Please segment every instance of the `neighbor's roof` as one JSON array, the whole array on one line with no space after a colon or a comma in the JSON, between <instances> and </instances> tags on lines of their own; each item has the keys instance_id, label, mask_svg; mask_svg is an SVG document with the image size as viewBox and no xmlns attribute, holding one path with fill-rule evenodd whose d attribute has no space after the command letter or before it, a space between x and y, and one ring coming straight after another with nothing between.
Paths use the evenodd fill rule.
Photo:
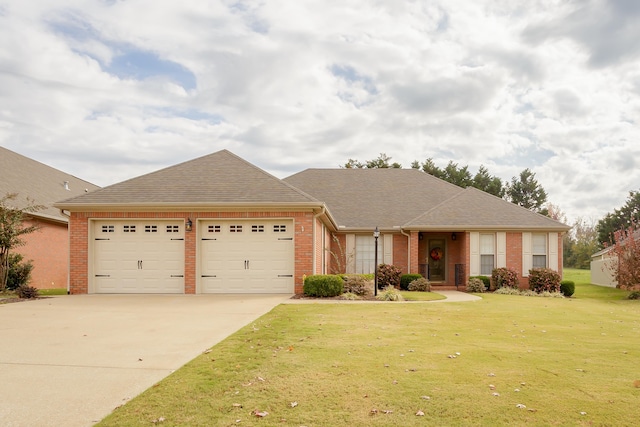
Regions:
<instances>
[{"instance_id":1,"label":"neighbor's roof","mask_svg":"<svg viewBox=\"0 0 640 427\"><path fill-rule=\"evenodd\" d=\"M419 170L390 168L374 169L347 169L309 169L288 177L285 181L325 202L340 227L350 229L372 229L377 226L383 229L399 228L421 230L529 229L539 229L564 231L571 228L556 221L474 188L463 189Z\"/></svg>"},{"instance_id":2,"label":"neighbor's roof","mask_svg":"<svg viewBox=\"0 0 640 427\"><path fill-rule=\"evenodd\" d=\"M16 208L23 208L31 204L41 205L45 208L29 215L68 223L68 217L62 214L59 209L53 206L56 201L82 194L100 188L95 185L64 172L34 160L0 146L0 198L12 193L17 193ZM64 188L67 181L68 189ZM34 202L29 203L28 198Z\"/></svg>"},{"instance_id":3,"label":"neighbor's roof","mask_svg":"<svg viewBox=\"0 0 640 427\"><path fill-rule=\"evenodd\" d=\"M72 210L93 207L103 208L116 207L190 207L294 205L322 206L321 202L284 182L226 150L222 150L215 153L109 186L88 194L62 201L55 205L60 208Z\"/></svg>"}]
</instances>

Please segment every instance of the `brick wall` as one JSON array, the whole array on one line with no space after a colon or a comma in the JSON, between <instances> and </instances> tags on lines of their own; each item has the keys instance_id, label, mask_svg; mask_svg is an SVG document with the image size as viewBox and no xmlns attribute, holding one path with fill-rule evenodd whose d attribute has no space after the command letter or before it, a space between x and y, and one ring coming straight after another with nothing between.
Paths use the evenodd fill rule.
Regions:
<instances>
[{"instance_id":1,"label":"brick wall","mask_svg":"<svg viewBox=\"0 0 640 427\"><path fill-rule=\"evenodd\" d=\"M401 268L402 274L406 274L409 272L408 245L408 237L404 235L400 234L394 234L393 239L393 264L396 266Z\"/></svg>"},{"instance_id":2,"label":"brick wall","mask_svg":"<svg viewBox=\"0 0 640 427\"><path fill-rule=\"evenodd\" d=\"M36 223L40 228L35 232L23 236L24 245L16 248L13 252L23 255L24 261L32 260L34 268L32 272L30 285L40 289L67 288L69 255L68 242L69 244L67 224L39 221ZM31 221L25 221L25 226L30 226L35 223Z\"/></svg>"}]
</instances>

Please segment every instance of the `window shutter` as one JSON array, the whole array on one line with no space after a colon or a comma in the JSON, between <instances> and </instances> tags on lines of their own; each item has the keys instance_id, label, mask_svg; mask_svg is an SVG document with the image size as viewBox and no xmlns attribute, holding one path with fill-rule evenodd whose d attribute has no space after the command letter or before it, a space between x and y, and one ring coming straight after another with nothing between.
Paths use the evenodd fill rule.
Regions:
<instances>
[{"instance_id":1,"label":"window shutter","mask_svg":"<svg viewBox=\"0 0 640 427\"><path fill-rule=\"evenodd\" d=\"M549 256L548 263L549 268L557 271L559 266L558 257L558 232L550 232L548 236L548 242L549 247L548 252Z\"/></svg>"},{"instance_id":2,"label":"window shutter","mask_svg":"<svg viewBox=\"0 0 640 427\"><path fill-rule=\"evenodd\" d=\"M383 237L383 249L384 253L383 258L383 262L386 264L393 265L393 234L385 234L381 237Z\"/></svg>"},{"instance_id":3,"label":"window shutter","mask_svg":"<svg viewBox=\"0 0 640 427\"><path fill-rule=\"evenodd\" d=\"M346 246L345 250L346 260L346 272L351 274L355 273L355 262L356 252L355 254L356 243L355 234L346 234Z\"/></svg>"},{"instance_id":4,"label":"window shutter","mask_svg":"<svg viewBox=\"0 0 640 427\"><path fill-rule=\"evenodd\" d=\"M470 276L476 276L480 274L480 232L470 232Z\"/></svg>"},{"instance_id":5,"label":"window shutter","mask_svg":"<svg viewBox=\"0 0 640 427\"><path fill-rule=\"evenodd\" d=\"M506 232L497 232L496 236L497 244L497 254L496 267L500 268L508 266L506 264Z\"/></svg>"},{"instance_id":6,"label":"window shutter","mask_svg":"<svg viewBox=\"0 0 640 427\"><path fill-rule=\"evenodd\" d=\"M524 232L522 235L522 269L523 267L522 276L524 277L528 277L529 271L532 267L532 233L528 232Z\"/></svg>"}]
</instances>

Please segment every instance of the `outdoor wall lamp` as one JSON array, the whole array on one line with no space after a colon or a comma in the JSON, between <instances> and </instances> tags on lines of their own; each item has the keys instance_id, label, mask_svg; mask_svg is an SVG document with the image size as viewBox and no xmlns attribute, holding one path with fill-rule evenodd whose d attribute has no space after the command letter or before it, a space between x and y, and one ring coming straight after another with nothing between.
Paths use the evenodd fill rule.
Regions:
<instances>
[{"instance_id":1,"label":"outdoor wall lamp","mask_svg":"<svg viewBox=\"0 0 640 427\"><path fill-rule=\"evenodd\" d=\"M378 264L378 239L380 235L380 233L378 228L376 225L376 227L373 234L375 240L374 263L374 296L377 296L378 282L378 274L377 270Z\"/></svg>"},{"instance_id":2,"label":"outdoor wall lamp","mask_svg":"<svg viewBox=\"0 0 640 427\"><path fill-rule=\"evenodd\" d=\"M451 240L454 241L456 241L457 237L455 232L453 232L451 236Z\"/></svg>"},{"instance_id":3,"label":"outdoor wall lamp","mask_svg":"<svg viewBox=\"0 0 640 427\"><path fill-rule=\"evenodd\" d=\"M188 218L185 224L185 230L188 232L192 231L192 222L190 218Z\"/></svg>"}]
</instances>

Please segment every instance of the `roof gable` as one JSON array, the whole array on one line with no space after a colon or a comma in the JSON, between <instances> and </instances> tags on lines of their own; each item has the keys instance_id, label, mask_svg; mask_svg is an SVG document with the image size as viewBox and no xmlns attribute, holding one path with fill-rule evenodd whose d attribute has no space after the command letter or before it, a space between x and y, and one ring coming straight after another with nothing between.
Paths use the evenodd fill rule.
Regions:
<instances>
[{"instance_id":1,"label":"roof gable","mask_svg":"<svg viewBox=\"0 0 640 427\"><path fill-rule=\"evenodd\" d=\"M17 193L16 207L23 208L29 204L27 198L31 199L35 204L43 205L44 209L31 214L36 217L41 217L57 221L68 222L68 217L64 216L59 210L53 206L56 201L83 194L101 188L93 184L2 147L0 147L0 198L10 193Z\"/></svg>"},{"instance_id":2,"label":"roof gable","mask_svg":"<svg viewBox=\"0 0 640 427\"><path fill-rule=\"evenodd\" d=\"M462 229L466 230L475 229L530 229L559 230L564 231L571 228L548 217L531 211L525 208L472 187L468 187L461 192L428 210L423 214L405 224L405 228L419 229L423 228L430 229Z\"/></svg>"},{"instance_id":3,"label":"roof gable","mask_svg":"<svg viewBox=\"0 0 640 427\"><path fill-rule=\"evenodd\" d=\"M292 204L305 203L320 204L317 200L226 150L222 150L209 155L192 160L106 187L92 193L60 202L56 205L69 210L79 206L110 205L144 205L155 206L178 205L237 205Z\"/></svg>"},{"instance_id":4,"label":"roof gable","mask_svg":"<svg viewBox=\"0 0 640 427\"><path fill-rule=\"evenodd\" d=\"M284 181L325 202L339 227L365 229L378 227L387 229L402 226L407 222L423 213L432 207L463 191L463 189L418 170L412 169L384 168L378 169L307 169L284 179Z\"/></svg>"}]
</instances>

